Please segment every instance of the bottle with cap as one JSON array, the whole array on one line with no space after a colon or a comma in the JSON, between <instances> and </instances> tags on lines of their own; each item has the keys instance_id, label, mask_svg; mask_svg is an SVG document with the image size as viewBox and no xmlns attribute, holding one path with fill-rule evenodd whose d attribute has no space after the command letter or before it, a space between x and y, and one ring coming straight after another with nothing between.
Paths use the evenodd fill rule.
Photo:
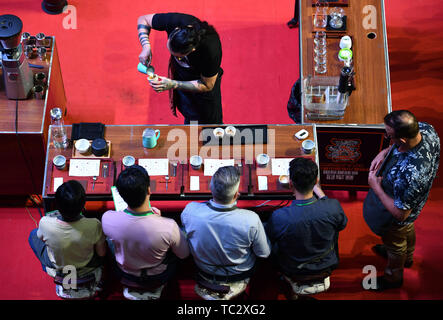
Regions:
<instances>
[{"instance_id":1,"label":"bottle with cap","mask_svg":"<svg viewBox=\"0 0 443 320\"><path fill-rule=\"evenodd\" d=\"M52 140L53 140L54 147L60 149L64 149L68 147L69 146L69 142L64 125L61 108L54 108L50 110L51 122L51 128L50 126Z\"/></svg>"}]
</instances>

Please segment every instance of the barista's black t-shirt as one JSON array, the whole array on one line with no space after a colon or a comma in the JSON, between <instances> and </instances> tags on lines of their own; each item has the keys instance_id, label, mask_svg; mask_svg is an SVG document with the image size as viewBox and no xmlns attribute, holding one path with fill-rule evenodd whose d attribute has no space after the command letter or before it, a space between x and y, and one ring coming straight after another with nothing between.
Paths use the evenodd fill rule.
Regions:
<instances>
[{"instance_id":1,"label":"barista's black t-shirt","mask_svg":"<svg viewBox=\"0 0 443 320\"><path fill-rule=\"evenodd\" d=\"M222 51L220 39L217 33L205 35L200 44L195 51L191 52L187 57L189 61L189 65L195 69L201 75L205 77L212 77L219 73L222 57ZM152 28L159 31L166 31L168 35L177 27L183 27L190 24L201 21L199 19L191 15L179 13L160 13L154 15L152 21Z\"/></svg>"}]
</instances>

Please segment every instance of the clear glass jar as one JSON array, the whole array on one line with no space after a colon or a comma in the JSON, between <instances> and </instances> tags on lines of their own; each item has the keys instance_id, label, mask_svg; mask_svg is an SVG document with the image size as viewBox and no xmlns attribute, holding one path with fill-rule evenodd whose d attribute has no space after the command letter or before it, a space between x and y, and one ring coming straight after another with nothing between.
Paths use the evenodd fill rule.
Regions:
<instances>
[{"instance_id":1,"label":"clear glass jar","mask_svg":"<svg viewBox=\"0 0 443 320\"><path fill-rule=\"evenodd\" d=\"M61 149L65 149L69 146L69 142L64 125L64 123L62 115L62 110L59 108L54 108L50 110L51 120L51 128L50 126L52 140L55 148Z\"/></svg>"}]
</instances>

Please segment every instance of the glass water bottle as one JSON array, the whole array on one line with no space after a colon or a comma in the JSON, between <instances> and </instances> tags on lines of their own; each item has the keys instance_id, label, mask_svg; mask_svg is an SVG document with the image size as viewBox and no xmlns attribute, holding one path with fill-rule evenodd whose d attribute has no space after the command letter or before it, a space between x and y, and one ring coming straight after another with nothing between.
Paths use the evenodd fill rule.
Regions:
<instances>
[{"instance_id":1,"label":"glass water bottle","mask_svg":"<svg viewBox=\"0 0 443 320\"><path fill-rule=\"evenodd\" d=\"M51 136L53 141L54 147L60 149L64 149L68 147L69 146L69 142L64 125L63 117L62 116L62 110L59 108L54 108L50 110L51 120Z\"/></svg>"}]
</instances>

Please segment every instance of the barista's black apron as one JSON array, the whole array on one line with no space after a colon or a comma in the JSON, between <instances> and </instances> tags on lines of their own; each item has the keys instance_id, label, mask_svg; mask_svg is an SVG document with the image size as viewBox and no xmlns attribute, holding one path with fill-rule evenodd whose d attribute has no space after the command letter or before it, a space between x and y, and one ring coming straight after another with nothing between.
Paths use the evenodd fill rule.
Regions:
<instances>
[{"instance_id":1,"label":"barista's black apron","mask_svg":"<svg viewBox=\"0 0 443 320\"><path fill-rule=\"evenodd\" d=\"M222 68L220 68L215 85L211 91L207 92L191 92L180 90L170 90L170 101L173 114L176 115L176 108L181 112L185 119L185 124L189 124L192 121L198 121L198 124L223 124L222 114L221 93L220 87L221 83L221 79L223 72ZM190 81L200 79L201 75L194 67L187 65L190 67L185 67L179 64L174 56L171 55L169 65L169 77L175 80L182 81Z\"/></svg>"}]
</instances>

